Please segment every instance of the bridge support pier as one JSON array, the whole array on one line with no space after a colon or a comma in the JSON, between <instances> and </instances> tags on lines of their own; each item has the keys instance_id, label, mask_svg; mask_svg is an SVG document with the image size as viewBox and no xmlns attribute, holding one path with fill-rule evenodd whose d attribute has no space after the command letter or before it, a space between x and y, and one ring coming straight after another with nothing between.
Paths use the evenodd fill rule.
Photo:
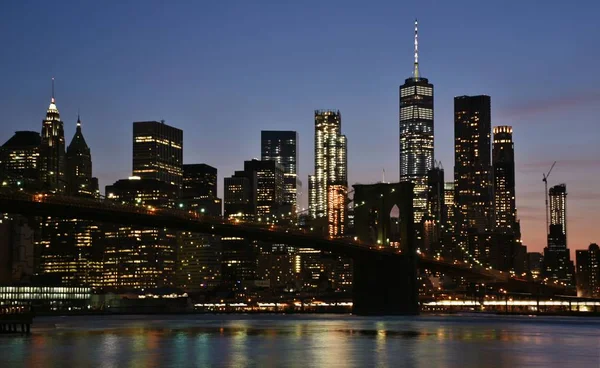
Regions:
<instances>
[{"instance_id":1,"label":"bridge support pier","mask_svg":"<svg viewBox=\"0 0 600 368\"><path fill-rule=\"evenodd\" d=\"M355 258L353 264L353 313L357 315L369 316L384 315L419 315L418 298L416 256L393 257L387 256L374 257Z\"/></svg>"}]
</instances>

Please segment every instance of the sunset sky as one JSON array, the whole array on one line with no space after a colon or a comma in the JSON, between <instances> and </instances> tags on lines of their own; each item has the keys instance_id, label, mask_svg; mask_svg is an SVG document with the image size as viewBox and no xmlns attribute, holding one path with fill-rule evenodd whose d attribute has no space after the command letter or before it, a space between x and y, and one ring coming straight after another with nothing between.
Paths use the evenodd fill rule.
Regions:
<instances>
[{"instance_id":1,"label":"sunset sky","mask_svg":"<svg viewBox=\"0 0 600 368\"><path fill-rule=\"evenodd\" d=\"M313 113L315 109L339 109L342 114L342 130L348 137L350 184L380 182L384 168L387 182L398 179L398 86L412 74L413 21L419 18L420 73L435 85L435 156L445 167L446 182L453 179L453 96L486 94L492 97L492 125L513 125L517 165L517 204L524 240L530 251L541 251L545 245L544 189L541 176L558 160L548 184L568 184L568 246L578 250L600 240L600 71L600 1L577 1L577 7L566 1L437 1L215 1L140 1L115 2L20 1L3 4L0 38L3 51L0 63L0 108L3 114L0 144L18 130L39 130L49 102L51 77L56 77L56 97L68 144L74 133L78 109L81 113L83 133L92 150L94 171L102 187L131 174L132 121L161 120L184 130L184 163L207 163L219 169L219 192L222 196L222 178L243 167L243 161L260 155L260 129L297 130L300 137L300 178L307 190L307 177L313 170ZM306 194L300 200L306 206Z\"/></svg>"}]
</instances>

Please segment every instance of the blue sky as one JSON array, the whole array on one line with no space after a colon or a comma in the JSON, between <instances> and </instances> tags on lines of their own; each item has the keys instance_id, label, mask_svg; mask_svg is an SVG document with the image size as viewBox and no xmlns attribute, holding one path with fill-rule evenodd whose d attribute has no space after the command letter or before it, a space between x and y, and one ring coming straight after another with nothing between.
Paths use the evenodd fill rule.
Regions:
<instances>
[{"instance_id":1,"label":"blue sky","mask_svg":"<svg viewBox=\"0 0 600 368\"><path fill-rule=\"evenodd\" d=\"M260 155L260 129L297 130L300 137L300 172L303 183L313 167L313 110L327 108L342 110L343 131L349 139L349 183L380 181L383 168L388 181L398 177L398 86L412 73L413 19L420 19L420 70L435 86L435 157L444 164L447 180L451 180L453 165L453 96L487 94L492 97L493 125L513 125L517 164L517 203L526 245L532 250L541 250L545 242L542 173L558 160L549 184L567 183L569 195L569 248L581 248L600 240L596 217L600 208L600 135L598 126L600 113L600 24L597 20L600 2L579 0L576 7L565 1L429 1L411 2L387 1L176 1L122 1L118 2L38 1L9 2L3 6L0 39L2 45L0 107L4 117L0 137L3 143L17 130L39 130L50 98L50 78L56 76L56 98L69 142L74 133L77 111L81 111L84 134L92 150L95 174L103 186L130 175L132 121L161 119L184 130L184 162L205 162L218 168L220 178L242 168L243 161Z\"/></svg>"}]
</instances>

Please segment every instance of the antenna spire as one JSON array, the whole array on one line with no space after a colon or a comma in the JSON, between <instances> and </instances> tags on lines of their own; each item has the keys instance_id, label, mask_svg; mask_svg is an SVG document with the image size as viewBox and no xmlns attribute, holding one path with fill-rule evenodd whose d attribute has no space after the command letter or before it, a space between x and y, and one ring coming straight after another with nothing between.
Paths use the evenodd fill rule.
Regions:
<instances>
[{"instance_id":1,"label":"antenna spire","mask_svg":"<svg viewBox=\"0 0 600 368\"><path fill-rule=\"evenodd\" d=\"M77 125L77 127L80 127L81 126L80 115L80 110L78 109Z\"/></svg>"},{"instance_id":2,"label":"antenna spire","mask_svg":"<svg viewBox=\"0 0 600 368\"><path fill-rule=\"evenodd\" d=\"M417 19L415 19L415 23L414 42L414 63L413 78L417 80L419 79L418 57L418 23Z\"/></svg>"},{"instance_id":3,"label":"antenna spire","mask_svg":"<svg viewBox=\"0 0 600 368\"><path fill-rule=\"evenodd\" d=\"M56 78L52 77L52 89L51 102L54 103L55 103L54 90L54 81L55 79Z\"/></svg>"}]
</instances>

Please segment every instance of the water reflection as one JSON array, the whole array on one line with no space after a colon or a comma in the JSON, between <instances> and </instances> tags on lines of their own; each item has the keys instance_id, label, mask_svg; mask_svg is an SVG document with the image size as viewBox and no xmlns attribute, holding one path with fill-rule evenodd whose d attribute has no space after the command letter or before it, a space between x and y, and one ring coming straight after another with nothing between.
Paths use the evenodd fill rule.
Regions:
<instances>
[{"instance_id":1,"label":"water reflection","mask_svg":"<svg viewBox=\"0 0 600 368\"><path fill-rule=\"evenodd\" d=\"M600 323L599 319L586 319L584 324L576 320L449 317L390 318L384 319L331 316L180 316L159 318L149 317L74 318L60 323L51 323L53 319L40 319L57 328L35 329L30 337L0 337L0 367L87 367L150 367L223 366L354 367L376 366L383 367L434 367L463 366L509 367L533 365L548 367L564 365L574 366L599 366Z\"/></svg>"}]
</instances>

